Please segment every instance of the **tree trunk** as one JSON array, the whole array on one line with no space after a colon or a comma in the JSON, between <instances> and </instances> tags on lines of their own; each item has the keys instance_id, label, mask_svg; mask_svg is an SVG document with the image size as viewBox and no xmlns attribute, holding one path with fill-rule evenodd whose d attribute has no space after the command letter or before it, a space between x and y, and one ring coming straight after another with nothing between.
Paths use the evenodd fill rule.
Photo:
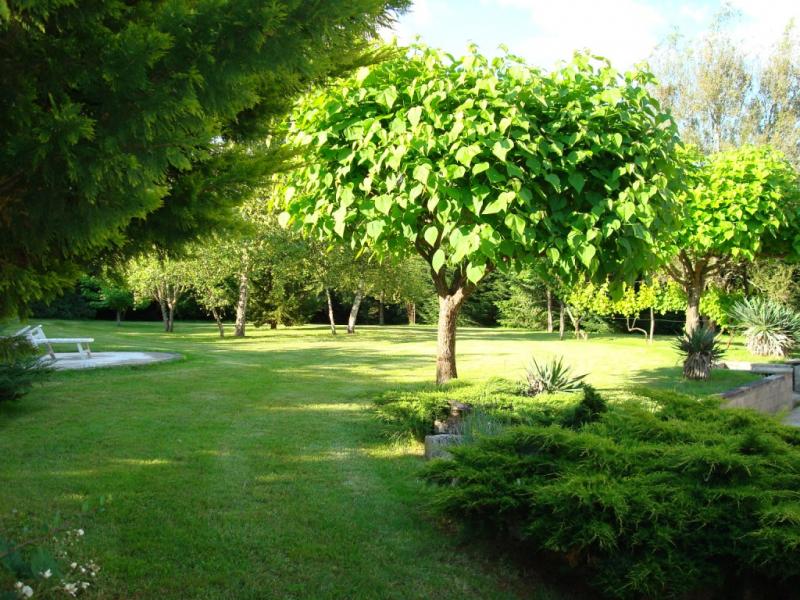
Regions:
<instances>
[{"instance_id":1,"label":"tree trunk","mask_svg":"<svg viewBox=\"0 0 800 600\"><path fill-rule=\"evenodd\" d=\"M272 330L276 330L278 327L278 322L276 321L270 321L269 323L271 331Z\"/></svg>"},{"instance_id":2,"label":"tree trunk","mask_svg":"<svg viewBox=\"0 0 800 600\"><path fill-rule=\"evenodd\" d=\"M685 315L685 332L691 334L700 324L700 302L702 294L702 287L695 281L691 287L686 290L687 294L687 307Z\"/></svg>"},{"instance_id":3,"label":"tree trunk","mask_svg":"<svg viewBox=\"0 0 800 600\"><path fill-rule=\"evenodd\" d=\"M358 313L363 296L363 291L360 289L356 291L348 320L347 331L348 334L353 334L355 331L355 327Z\"/></svg>"},{"instance_id":4,"label":"tree trunk","mask_svg":"<svg viewBox=\"0 0 800 600\"><path fill-rule=\"evenodd\" d=\"M220 312L216 309L212 309L212 315L217 325L219 332L219 337L224 339L224 325L221 316Z\"/></svg>"},{"instance_id":5,"label":"tree trunk","mask_svg":"<svg viewBox=\"0 0 800 600\"><path fill-rule=\"evenodd\" d=\"M552 293L550 289L546 289L547 309L547 332L552 334L554 330L553 309L553 302Z\"/></svg>"},{"instance_id":6,"label":"tree trunk","mask_svg":"<svg viewBox=\"0 0 800 600\"><path fill-rule=\"evenodd\" d=\"M378 313L379 321L379 325L385 325L384 306L384 294L385 293L381 292L379 298L379 315Z\"/></svg>"},{"instance_id":7,"label":"tree trunk","mask_svg":"<svg viewBox=\"0 0 800 600\"><path fill-rule=\"evenodd\" d=\"M169 312L166 301L163 297L158 299L159 305L161 310L162 318L163 323L165 332L171 332L170 325Z\"/></svg>"},{"instance_id":8,"label":"tree trunk","mask_svg":"<svg viewBox=\"0 0 800 600\"><path fill-rule=\"evenodd\" d=\"M409 325L416 325L416 307L414 302L406 302L406 310L408 322Z\"/></svg>"},{"instance_id":9,"label":"tree trunk","mask_svg":"<svg viewBox=\"0 0 800 600\"><path fill-rule=\"evenodd\" d=\"M117 327L121 326L122 316L122 311L120 310L116 310L116 325Z\"/></svg>"},{"instance_id":10,"label":"tree trunk","mask_svg":"<svg viewBox=\"0 0 800 600\"><path fill-rule=\"evenodd\" d=\"M329 288L325 288L326 295L328 308L328 314L331 331L332 335L337 335L333 309L332 296Z\"/></svg>"},{"instance_id":11,"label":"tree trunk","mask_svg":"<svg viewBox=\"0 0 800 600\"><path fill-rule=\"evenodd\" d=\"M240 275L239 284L239 295L236 308L236 313L235 330L234 335L237 337L245 337L246 333L246 315L249 292L249 280L247 271L243 270Z\"/></svg>"},{"instance_id":12,"label":"tree trunk","mask_svg":"<svg viewBox=\"0 0 800 600\"><path fill-rule=\"evenodd\" d=\"M174 318L175 302L171 300L168 304L168 326L166 331L170 333L174 331Z\"/></svg>"},{"instance_id":13,"label":"tree trunk","mask_svg":"<svg viewBox=\"0 0 800 600\"><path fill-rule=\"evenodd\" d=\"M560 302L559 323L559 339L563 341L565 334L565 307L563 303L564 302Z\"/></svg>"},{"instance_id":14,"label":"tree trunk","mask_svg":"<svg viewBox=\"0 0 800 600\"><path fill-rule=\"evenodd\" d=\"M456 330L457 318L464 299L463 290L458 290L455 294L444 296L439 296L439 310L437 344L437 365L436 378L437 384L442 384L457 377L455 348L456 342Z\"/></svg>"},{"instance_id":15,"label":"tree trunk","mask_svg":"<svg viewBox=\"0 0 800 600\"><path fill-rule=\"evenodd\" d=\"M654 339L655 325L654 313L654 309L652 307L649 309L650 317L650 321L649 332L648 343L652 343Z\"/></svg>"}]
</instances>

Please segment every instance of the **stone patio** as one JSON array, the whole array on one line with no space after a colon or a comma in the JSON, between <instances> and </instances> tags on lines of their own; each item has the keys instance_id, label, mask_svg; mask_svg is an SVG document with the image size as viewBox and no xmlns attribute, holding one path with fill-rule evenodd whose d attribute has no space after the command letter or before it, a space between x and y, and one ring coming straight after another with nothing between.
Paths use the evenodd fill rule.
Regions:
<instances>
[{"instance_id":1,"label":"stone patio","mask_svg":"<svg viewBox=\"0 0 800 600\"><path fill-rule=\"evenodd\" d=\"M175 353L153 352L92 352L92 358L82 359L78 353L55 353L56 358L52 365L55 370L68 370L142 365L175 360L182 358L182 355Z\"/></svg>"}]
</instances>

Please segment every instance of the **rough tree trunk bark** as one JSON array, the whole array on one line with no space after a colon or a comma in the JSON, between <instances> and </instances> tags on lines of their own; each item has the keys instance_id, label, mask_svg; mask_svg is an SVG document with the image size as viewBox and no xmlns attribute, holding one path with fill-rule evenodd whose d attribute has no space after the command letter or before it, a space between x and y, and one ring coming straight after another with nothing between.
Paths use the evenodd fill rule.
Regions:
<instances>
[{"instance_id":1,"label":"rough tree trunk bark","mask_svg":"<svg viewBox=\"0 0 800 600\"><path fill-rule=\"evenodd\" d=\"M222 320L222 316L216 308L211 311L217 325L219 332L220 338L224 338L224 325Z\"/></svg>"},{"instance_id":2,"label":"rough tree trunk bark","mask_svg":"<svg viewBox=\"0 0 800 600\"><path fill-rule=\"evenodd\" d=\"M379 325L385 325L384 304L384 294L385 293L381 292L379 298L379 315L378 313L379 321Z\"/></svg>"},{"instance_id":3,"label":"rough tree trunk bark","mask_svg":"<svg viewBox=\"0 0 800 600\"><path fill-rule=\"evenodd\" d=\"M654 338L655 326L654 310L652 307L649 309L650 317L650 321L649 332L648 343L652 343Z\"/></svg>"},{"instance_id":4,"label":"rough tree trunk bark","mask_svg":"<svg viewBox=\"0 0 800 600\"><path fill-rule=\"evenodd\" d=\"M456 342L456 330L457 318L464 299L463 290L459 290L455 293L447 296L439 296L439 310L437 344L437 363L436 378L437 384L442 384L457 377L455 348Z\"/></svg>"},{"instance_id":5,"label":"rough tree trunk bark","mask_svg":"<svg viewBox=\"0 0 800 600\"><path fill-rule=\"evenodd\" d=\"M416 307L414 302L407 302L406 305L406 312L409 325L416 325Z\"/></svg>"},{"instance_id":6,"label":"rough tree trunk bark","mask_svg":"<svg viewBox=\"0 0 800 600\"><path fill-rule=\"evenodd\" d=\"M363 298L363 291L360 289L356 291L348 320L347 331L348 334L353 334L355 331L355 327L357 319L358 311L360 307L361 302Z\"/></svg>"},{"instance_id":7,"label":"rough tree trunk bark","mask_svg":"<svg viewBox=\"0 0 800 600\"><path fill-rule=\"evenodd\" d=\"M116 310L116 325L117 327L121 326L122 316L122 311L120 310Z\"/></svg>"},{"instance_id":8,"label":"rough tree trunk bark","mask_svg":"<svg viewBox=\"0 0 800 600\"><path fill-rule=\"evenodd\" d=\"M559 339L563 341L565 334L565 324L566 326L565 317L565 307L563 303L564 302L560 302L559 323Z\"/></svg>"},{"instance_id":9,"label":"rough tree trunk bark","mask_svg":"<svg viewBox=\"0 0 800 600\"><path fill-rule=\"evenodd\" d=\"M243 270L240 274L239 283L239 295L236 308L235 337L245 337L246 333L246 315L249 292L249 279L247 271Z\"/></svg>"},{"instance_id":10,"label":"rough tree trunk bark","mask_svg":"<svg viewBox=\"0 0 800 600\"><path fill-rule=\"evenodd\" d=\"M336 335L337 332L335 323L333 307L332 296L329 288L325 288L326 298L327 298L328 314L329 321L332 335Z\"/></svg>"},{"instance_id":11,"label":"rough tree trunk bark","mask_svg":"<svg viewBox=\"0 0 800 600\"><path fill-rule=\"evenodd\" d=\"M687 304L685 324L685 332L691 334L700 324L700 302L702 294L702 286L695 280L692 285L686 290L687 294Z\"/></svg>"},{"instance_id":12,"label":"rough tree trunk bark","mask_svg":"<svg viewBox=\"0 0 800 600\"><path fill-rule=\"evenodd\" d=\"M276 330L278 327L278 322L276 321L270 321L269 323L271 331L272 330Z\"/></svg>"},{"instance_id":13,"label":"rough tree trunk bark","mask_svg":"<svg viewBox=\"0 0 800 600\"><path fill-rule=\"evenodd\" d=\"M161 310L162 318L163 323L165 332L170 332L170 328L169 313L166 300L163 298L159 298L158 302Z\"/></svg>"},{"instance_id":14,"label":"rough tree trunk bark","mask_svg":"<svg viewBox=\"0 0 800 600\"><path fill-rule=\"evenodd\" d=\"M553 333L554 329L553 308L553 299L551 290L547 289L546 291L547 307L547 333Z\"/></svg>"},{"instance_id":15,"label":"rough tree trunk bark","mask_svg":"<svg viewBox=\"0 0 800 600\"><path fill-rule=\"evenodd\" d=\"M174 331L174 314L176 302L171 300L168 304L168 326L166 331L170 333Z\"/></svg>"}]
</instances>

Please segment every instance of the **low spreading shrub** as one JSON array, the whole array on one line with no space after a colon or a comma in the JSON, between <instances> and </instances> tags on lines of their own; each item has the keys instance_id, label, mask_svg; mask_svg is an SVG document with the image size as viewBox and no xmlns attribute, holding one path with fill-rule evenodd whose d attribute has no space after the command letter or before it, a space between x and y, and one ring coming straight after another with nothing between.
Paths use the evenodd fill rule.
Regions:
<instances>
[{"instance_id":1,"label":"low spreading shrub","mask_svg":"<svg viewBox=\"0 0 800 600\"><path fill-rule=\"evenodd\" d=\"M577 569L602 595L620 598L678 598L698 593L707 598L760 597L783 597L800 583L800 563L792 559L800 549L800 430L780 425L776 420L747 410L720 410L718 400L699 400L666 392L649 392L641 401L608 406L589 388L579 406L562 405L561 417L548 423L519 425L452 449L453 461L436 461L427 468L426 478L436 485L433 507L438 514L470 531L510 541L540 557L556 558L574 574Z\"/></svg>"},{"instance_id":2,"label":"low spreading shrub","mask_svg":"<svg viewBox=\"0 0 800 600\"><path fill-rule=\"evenodd\" d=\"M744 331L747 347L750 352L756 355L769 356L786 356L797 344L800 334L800 315L790 308L768 299L755 297L742 300L735 304L731 310L731 316Z\"/></svg>"}]
</instances>

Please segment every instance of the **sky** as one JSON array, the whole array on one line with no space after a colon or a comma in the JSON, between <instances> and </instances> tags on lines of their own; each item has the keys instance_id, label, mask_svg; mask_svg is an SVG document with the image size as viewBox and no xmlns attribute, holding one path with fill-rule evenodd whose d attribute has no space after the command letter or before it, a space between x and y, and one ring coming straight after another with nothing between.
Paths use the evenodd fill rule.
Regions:
<instances>
[{"instance_id":1,"label":"sky","mask_svg":"<svg viewBox=\"0 0 800 600\"><path fill-rule=\"evenodd\" d=\"M574 51L587 49L596 54L608 57L617 68L626 69L649 57L656 46L675 31L690 38L707 29L724 4L723 0L415 0L412 9L401 17L387 37L395 35L400 43L411 43L418 35L427 44L458 55L464 54L470 41L476 43L484 54L495 56L501 43L533 65L548 68L560 60L568 60ZM766 56L790 19L794 17L800 29L800 0L729 0L738 13L731 31L746 53L755 59Z\"/></svg>"}]
</instances>

